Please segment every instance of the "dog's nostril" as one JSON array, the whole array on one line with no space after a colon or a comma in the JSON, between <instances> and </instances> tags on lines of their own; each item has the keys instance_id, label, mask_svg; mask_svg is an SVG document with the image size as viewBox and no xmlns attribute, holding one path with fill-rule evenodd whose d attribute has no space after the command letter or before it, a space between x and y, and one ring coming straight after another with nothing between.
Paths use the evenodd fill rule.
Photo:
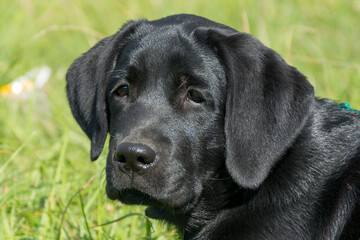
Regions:
<instances>
[{"instance_id":1,"label":"dog's nostril","mask_svg":"<svg viewBox=\"0 0 360 240\"><path fill-rule=\"evenodd\" d=\"M127 162L126 161L126 160L125 156L121 155L118 157L117 156L117 161L123 163Z\"/></svg>"},{"instance_id":2,"label":"dog's nostril","mask_svg":"<svg viewBox=\"0 0 360 240\"><path fill-rule=\"evenodd\" d=\"M147 157L139 156L137 159L138 162L142 164L151 164L153 161L154 160L152 156Z\"/></svg>"},{"instance_id":3,"label":"dog's nostril","mask_svg":"<svg viewBox=\"0 0 360 240\"><path fill-rule=\"evenodd\" d=\"M119 145L116 149L116 150L114 158L115 161L121 163L121 165L119 166L129 169L129 167L134 170L148 167L150 164L154 162L156 155L153 149L146 145L142 144L124 142Z\"/></svg>"},{"instance_id":4,"label":"dog's nostril","mask_svg":"<svg viewBox=\"0 0 360 240\"><path fill-rule=\"evenodd\" d=\"M146 162L144 157L139 156L137 159L137 161L143 164L147 164L147 162Z\"/></svg>"}]
</instances>

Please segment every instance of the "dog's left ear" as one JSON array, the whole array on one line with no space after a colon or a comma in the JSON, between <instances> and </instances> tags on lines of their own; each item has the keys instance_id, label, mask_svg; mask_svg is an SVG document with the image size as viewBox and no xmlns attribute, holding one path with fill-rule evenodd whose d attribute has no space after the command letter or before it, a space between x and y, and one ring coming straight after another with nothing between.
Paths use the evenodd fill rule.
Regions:
<instances>
[{"instance_id":1,"label":"dog's left ear","mask_svg":"<svg viewBox=\"0 0 360 240\"><path fill-rule=\"evenodd\" d=\"M223 26L216 29L211 28L197 29L194 36L214 48L224 67L227 79L227 92L225 114L226 158L226 165L230 174L239 185L248 188L256 188L265 180L271 169L295 139L305 124L314 101L314 95L313 88L304 76L293 67L288 65L277 53L266 47L249 34L238 32L230 28Z\"/></svg>"}]
</instances>

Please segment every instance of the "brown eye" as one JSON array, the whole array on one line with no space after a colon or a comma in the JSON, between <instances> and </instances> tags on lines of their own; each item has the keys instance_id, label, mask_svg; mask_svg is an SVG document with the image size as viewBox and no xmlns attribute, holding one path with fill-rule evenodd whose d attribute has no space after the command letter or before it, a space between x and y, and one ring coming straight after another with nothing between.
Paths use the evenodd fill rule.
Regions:
<instances>
[{"instance_id":1,"label":"brown eye","mask_svg":"<svg viewBox=\"0 0 360 240\"><path fill-rule=\"evenodd\" d=\"M121 86L116 90L117 96L121 97L125 97L129 95L129 87L127 85L123 85Z\"/></svg>"},{"instance_id":2,"label":"brown eye","mask_svg":"<svg viewBox=\"0 0 360 240\"><path fill-rule=\"evenodd\" d=\"M201 103L205 101L204 97L202 95L199 91L193 90L189 90L187 93L187 99L192 101L196 103Z\"/></svg>"}]
</instances>

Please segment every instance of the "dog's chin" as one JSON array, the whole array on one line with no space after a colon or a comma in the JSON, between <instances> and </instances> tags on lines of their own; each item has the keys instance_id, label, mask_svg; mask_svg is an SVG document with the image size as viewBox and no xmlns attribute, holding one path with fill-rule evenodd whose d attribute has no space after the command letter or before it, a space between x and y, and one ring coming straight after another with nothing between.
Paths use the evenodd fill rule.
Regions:
<instances>
[{"instance_id":1,"label":"dog's chin","mask_svg":"<svg viewBox=\"0 0 360 240\"><path fill-rule=\"evenodd\" d=\"M145 211L145 215L150 218L160 220L165 220L167 215L168 215L168 211L166 209L158 207L154 207L148 206Z\"/></svg>"},{"instance_id":2,"label":"dog's chin","mask_svg":"<svg viewBox=\"0 0 360 240\"><path fill-rule=\"evenodd\" d=\"M116 190L111 187L107 184L106 191L107 195L109 199L114 200L118 200L123 203L129 205L143 205L147 206L145 211L145 215L151 218L161 220L166 220L170 221L170 215L176 215L184 212L184 205L178 206L171 205L171 206L166 203L164 203L151 196L136 189L132 188L128 188L120 190Z\"/></svg>"},{"instance_id":3,"label":"dog's chin","mask_svg":"<svg viewBox=\"0 0 360 240\"><path fill-rule=\"evenodd\" d=\"M156 206L160 206L161 204L154 198L147 194L140 191L132 188L120 190L109 189L111 188L107 187L106 190L108 198L112 200L118 200L125 204L130 205L137 205Z\"/></svg>"}]
</instances>

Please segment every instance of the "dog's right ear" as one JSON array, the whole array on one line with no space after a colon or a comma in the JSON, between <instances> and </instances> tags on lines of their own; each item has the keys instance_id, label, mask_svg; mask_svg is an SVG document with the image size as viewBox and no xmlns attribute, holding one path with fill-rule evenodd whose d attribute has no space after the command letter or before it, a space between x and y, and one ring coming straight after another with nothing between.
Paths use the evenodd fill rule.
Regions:
<instances>
[{"instance_id":1,"label":"dog's right ear","mask_svg":"<svg viewBox=\"0 0 360 240\"><path fill-rule=\"evenodd\" d=\"M226 141L226 166L234 181L243 187L253 189L258 188L267 177L273 167L295 140L303 128L307 120L312 113L312 109L315 98L313 88L304 76L293 67L289 65L274 51L266 47L249 34L239 32L223 25L216 25L216 27L204 28L198 28L193 35L202 42L213 48L224 67L227 83L224 130Z\"/></svg>"},{"instance_id":2,"label":"dog's right ear","mask_svg":"<svg viewBox=\"0 0 360 240\"><path fill-rule=\"evenodd\" d=\"M76 120L83 130L91 140L91 158L93 161L97 159L101 153L107 136L109 123L105 95L107 80L118 56L120 47L124 44L131 34L133 34L138 26L146 20L143 21L129 22L122 27L117 33L100 41L87 52L73 62L66 74L67 87L66 85L68 99L71 110Z\"/></svg>"}]
</instances>

